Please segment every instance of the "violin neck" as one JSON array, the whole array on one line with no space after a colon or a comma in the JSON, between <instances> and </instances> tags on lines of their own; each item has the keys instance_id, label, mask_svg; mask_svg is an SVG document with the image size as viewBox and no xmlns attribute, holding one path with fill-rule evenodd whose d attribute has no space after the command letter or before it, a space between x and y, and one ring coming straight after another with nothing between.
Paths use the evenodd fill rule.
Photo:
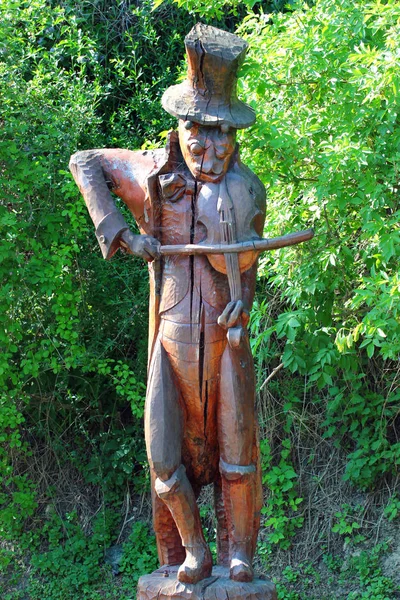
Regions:
<instances>
[{"instance_id":1,"label":"violin neck","mask_svg":"<svg viewBox=\"0 0 400 600\"><path fill-rule=\"evenodd\" d=\"M222 244L232 244L237 243L237 236L235 214L234 206L231 198L228 192L225 180L220 184L220 196L217 205L220 218L220 236ZM239 256L236 254L225 254L225 261L228 280L230 289L231 301L237 301L242 299L241 278L240 271Z\"/></svg>"},{"instance_id":2,"label":"violin neck","mask_svg":"<svg viewBox=\"0 0 400 600\"><path fill-rule=\"evenodd\" d=\"M242 295L241 278L239 260L239 255L235 254L227 253L225 256L226 267L228 280L230 291L231 301L237 301L242 299Z\"/></svg>"}]
</instances>

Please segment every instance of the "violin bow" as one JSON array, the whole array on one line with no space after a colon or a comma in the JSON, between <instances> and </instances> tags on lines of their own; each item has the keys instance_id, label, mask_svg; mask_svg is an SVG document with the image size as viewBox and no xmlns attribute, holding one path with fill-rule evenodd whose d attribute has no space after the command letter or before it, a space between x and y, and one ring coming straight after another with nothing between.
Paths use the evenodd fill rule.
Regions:
<instances>
[{"instance_id":1,"label":"violin bow","mask_svg":"<svg viewBox=\"0 0 400 600\"><path fill-rule=\"evenodd\" d=\"M314 229L309 229L296 232L273 238L258 238L244 242L239 242L228 245L226 244L216 244L210 245L202 244L170 245L164 245L160 247L160 252L161 256L180 255L221 254L235 254L243 252L252 251L261 252L295 245L312 239L314 235Z\"/></svg>"}]
</instances>

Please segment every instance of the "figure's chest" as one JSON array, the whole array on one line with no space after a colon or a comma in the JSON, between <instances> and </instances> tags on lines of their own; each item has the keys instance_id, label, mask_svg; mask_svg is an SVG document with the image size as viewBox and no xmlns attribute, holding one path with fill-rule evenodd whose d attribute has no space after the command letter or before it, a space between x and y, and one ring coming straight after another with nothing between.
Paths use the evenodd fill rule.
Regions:
<instances>
[{"instance_id":1,"label":"figure's chest","mask_svg":"<svg viewBox=\"0 0 400 600\"><path fill-rule=\"evenodd\" d=\"M159 178L160 186L161 208L161 243L170 245L196 243L203 241L206 233L202 224L198 222L198 199L200 187L191 177L181 173L182 174L168 174Z\"/></svg>"},{"instance_id":2,"label":"figure's chest","mask_svg":"<svg viewBox=\"0 0 400 600\"><path fill-rule=\"evenodd\" d=\"M246 241L258 237L255 227L255 222L261 211L257 205L255 198L245 179L229 174L224 179L221 183L210 183L196 184L193 180L178 174L164 175L164 180L160 178L163 184L161 188L161 238L162 244L179 244L200 243L206 240L208 244L217 244L238 241ZM228 228L231 236L230 240L224 239L224 232Z\"/></svg>"}]
</instances>

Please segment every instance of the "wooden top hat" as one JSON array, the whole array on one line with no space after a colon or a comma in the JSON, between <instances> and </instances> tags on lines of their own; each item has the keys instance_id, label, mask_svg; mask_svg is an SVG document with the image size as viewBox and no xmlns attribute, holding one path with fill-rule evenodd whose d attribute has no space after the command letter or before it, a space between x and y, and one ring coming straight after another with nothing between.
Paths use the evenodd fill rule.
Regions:
<instances>
[{"instance_id":1,"label":"wooden top hat","mask_svg":"<svg viewBox=\"0 0 400 600\"><path fill-rule=\"evenodd\" d=\"M200 124L212 126L224 124L232 128L241 129L251 126L256 119L254 110L237 98L237 73L243 61L248 45L245 41L233 34L198 22L185 38L188 66L187 78L184 82L170 87L164 93L162 99L162 105L167 112L180 119L193 121Z\"/></svg>"}]
</instances>

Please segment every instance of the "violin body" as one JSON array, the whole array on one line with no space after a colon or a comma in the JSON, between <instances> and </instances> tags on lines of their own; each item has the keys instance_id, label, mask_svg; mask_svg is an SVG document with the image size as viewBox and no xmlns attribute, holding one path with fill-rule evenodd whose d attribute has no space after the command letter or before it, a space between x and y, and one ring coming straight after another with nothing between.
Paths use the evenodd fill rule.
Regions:
<instances>
[{"instance_id":1,"label":"violin body","mask_svg":"<svg viewBox=\"0 0 400 600\"><path fill-rule=\"evenodd\" d=\"M223 237L221 225L221 204L231 205L231 217L234 221L232 234L237 239L232 239L231 242L246 242L261 239L265 213L265 192L264 187L258 178L248 169L237 162L220 183L206 183L202 185L197 201L197 225L202 227L204 231L204 239L199 242L208 245L216 245L226 243ZM240 273L247 271L258 258L259 252L252 250L238 254ZM213 268L222 274L227 274L225 254L208 254L208 259Z\"/></svg>"}]
</instances>

